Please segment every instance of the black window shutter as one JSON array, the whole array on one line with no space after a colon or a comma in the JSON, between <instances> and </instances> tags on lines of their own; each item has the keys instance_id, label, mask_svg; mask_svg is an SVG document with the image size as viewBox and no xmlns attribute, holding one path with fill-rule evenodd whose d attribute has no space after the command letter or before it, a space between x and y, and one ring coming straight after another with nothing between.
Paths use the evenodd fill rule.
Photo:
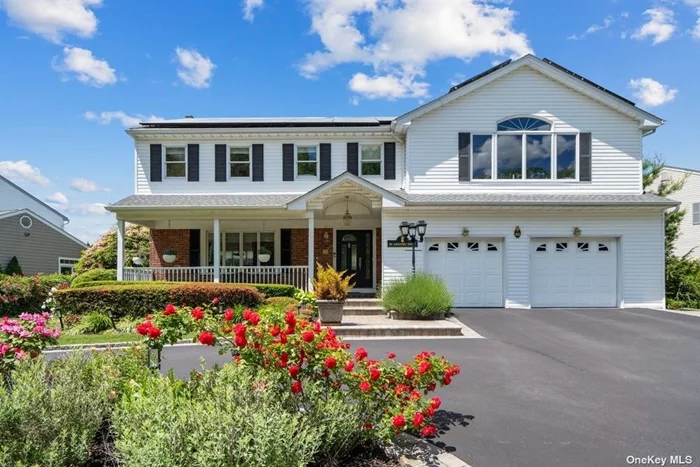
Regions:
<instances>
[{"instance_id":1,"label":"black window shutter","mask_svg":"<svg viewBox=\"0 0 700 467\"><path fill-rule=\"evenodd\" d=\"M579 145L580 143L579 152L579 181L584 182L592 182L592 133L581 133L579 137Z\"/></svg>"},{"instance_id":2,"label":"black window shutter","mask_svg":"<svg viewBox=\"0 0 700 467\"><path fill-rule=\"evenodd\" d=\"M384 145L384 179L389 180L396 180L396 143L392 142L386 142Z\"/></svg>"},{"instance_id":3,"label":"black window shutter","mask_svg":"<svg viewBox=\"0 0 700 467\"><path fill-rule=\"evenodd\" d=\"M226 144L215 144L215 182L226 182L227 178L226 170L227 148Z\"/></svg>"},{"instance_id":4,"label":"black window shutter","mask_svg":"<svg viewBox=\"0 0 700 467\"><path fill-rule=\"evenodd\" d=\"M162 145L158 144L150 144L150 180L153 182L161 182L163 174L162 166L163 162L162 159Z\"/></svg>"},{"instance_id":5,"label":"black window shutter","mask_svg":"<svg viewBox=\"0 0 700 467\"><path fill-rule=\"evenodd\" d=\"M471 150L470 146L471 142L471 133L459 133L458 141L459 155L459 166L458 170L459 174L459 181L471 181L470 160Z\"/></svg>"},{"instance_id":6,"label":"black window shutter","mask_svg":"<svg viewBox=\"0 0 700 467\"><path fill-rule=\"evenodd\" d=\"M200 235L201 231L198 229L190 229L190 267L201 267L200 242Z\"/></svg>"},{"instance_id":7,"label":"black window shutter","mask_svg":"<svg viewBox=\"0 0 700 467\"><path fill-rule=\"evenodd\" d=\"M320 143L320 180L326 181L331 179L331 143Z\"/></svg>"},{"instance_id":8,"label":"black window shutter","mask_svg":"<svg viewBox=\"0 0 700 467\"><path fill-rule=\"evenodd\" d=\"M199 144L188 144L187 148L188 168L188 173L187 178L189 182L199 182Z\"/></svg>"},{"instance_id":9,"label":"black window shutter","mask_svg":"<svg viewBox=\"0 0 700 467\"><path fill-rule=\"evenodd\" d=\"M355 175L359 174L358 166L359 160L359 143L347 143L347 171Z\"/></svg>"},{"instance_id":10,"label":"black window shutter","mask_svg":"<svg viewBox=\"0 0 700 467\"><path fill-rule=\"evenodd\" d=\"M292 229L281 229L281 266L292 266Z\"/></svg>"},{"instance_id":11,"label":"black window shutter","mask_svg":"<svg viewBox=\"0 0 700 467\"><path fill-rule=\"evenodd\" d=\"M283 144L283 158L282 162L283 168L283 181L294 181L294 144Z\"/></svg>"},{"instance_id":12,"label":"black window shutter","mask_svg":"<svg viewBox=\"0 0 700 467\"><path fill-rule=\"evenodd\" d=\"M252 182L260 182L264 181L264 144L252 144Z\"/></svg>"}]
</instances>

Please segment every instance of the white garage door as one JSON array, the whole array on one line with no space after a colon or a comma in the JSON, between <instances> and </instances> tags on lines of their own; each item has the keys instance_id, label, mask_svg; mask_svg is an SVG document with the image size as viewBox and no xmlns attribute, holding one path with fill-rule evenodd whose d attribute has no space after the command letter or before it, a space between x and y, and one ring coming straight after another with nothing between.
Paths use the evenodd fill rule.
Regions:
<instances>
[{"instance_id":1,"label":"white garage door","mask_svg":"<svg viewBox=\"0 0 700 467\"><path fill-rule=\"evenodd\" d=\"M456 307L503 307L503 279L502 240L452 240L442 241L426 239L426 270L443 278L454 295Z\"/></svg>"},{"instance_id":2,"label":"white garage door","mask_svg":"<svg viewBox=\"0 0 700 467\"><path fill-rule=\"evenodd\" d=\"M563 238L561 239L533 239L531 243L531 273L530 288L531 306L537 307L617 307L617 242L613 239L597 239Z\"/></svg>"}]
</instances>

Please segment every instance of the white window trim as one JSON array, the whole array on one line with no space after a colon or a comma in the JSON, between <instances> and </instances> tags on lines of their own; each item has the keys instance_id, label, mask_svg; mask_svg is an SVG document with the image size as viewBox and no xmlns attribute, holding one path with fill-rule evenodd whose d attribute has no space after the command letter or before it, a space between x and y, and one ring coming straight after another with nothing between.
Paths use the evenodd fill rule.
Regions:
<instances>
[{"instance_id":1,"label":"white window trim","mask_svg":"<svg viewBox=\"0 0 700 467\"><path fill-rule=\"evenodd\" d=\"M281 261L281 254L278 253L280 241L279 230L248 230L247 229L230 231L221 229L220 236L221 243L220 252L223 258L221 263L221 267L266 267L279 266ZM240 257L242 257L243 249L243 234L255 233L257 235L256 242L260 245L261 234L274 234L274 249L271 253L273 264L261 264L258 257L257 264L252 266L245 266L241 265L235 266L225 266L226 238L227 234L238 234L239 238L238 243L239 247L238 252ZM208 266L209 261L209 251L208 249L209 235L213 231L205 230L204 241L204 250L206 254L205 261Z\"/></svg>"},{"instance_id":2,"label":"white window trim","mask_svg":"<svg viewBox=\"0 0 700 467\"><path fill-rule=\"evenodd\" d=\"M71 269L71 274L73 274L75 270L75 266L79 260L78 258L59 257L58 260L58 273L62 273L61 272L62 267L70 267ZM64 264L63 260L74 261L74 263L68 263Z\"/></svg>"},{"instance_id":3,"label":"white window trim","mask_svg":"<svg viewBox=\"0 0 700 467\"><path fill-rule=\"evenodd\" d=\"M519 182L534 183L547 183L555 181L566 183L575 183L579 182L580 173L579 169L580 149L580 132L576 131L557 131L554 123L544 118L533 116L522 115L520 116L513 116L503 119L499 123L513 118L522 117L529 117L538 119L546 122L550 124L552 129L548 131L496 131L491 133L483 132L472 132L470 135L470 182L483 182L487 183L496 182L515 183ZM521 161L521 178L517 179L501 179L497 178L498 135L550 135L551 141L551 163L550 170L553 177L546 179L530 179L526 178L527 168L527 152L526 154L527 141L527 137L521 137L522 150ZM575 170L575 178L558 179L557 175L557 136L576 136ZM477 179L473 178L474 170L474 136L488 136L491 135L491 178L481 178Z\"/></svg>"},{"instance_id":4,"label":"white window trim","mask_svg":"<svg viewBox=\"0 0 700 467\"><path fill-rule=\"evenodd\" d=\"M384 161L384 144L380 143L361 143L359 149L359 154L360 176L368 178L382 178L384 175L383 171ZM380 157L379 161L367 161L373 163L379 162L380 166L380 170L379 174L365 175L363 171L362 148L371 146L379 146L380 150Z\"/></svg>"},{"instance_id":5,"label":"white window trim","mask_svg":"<svg viewBox=\"0 0 700 467\"><path fill-rule=\"evenodd\" d=\"M303 179L312 180L319 180L320 176L320 144L295 144L294 163L295 161L294 168L295 179L299 178ZM307 175L309 174L299 175L298 172L298 165L300 161L298 159L298 149L301 147L305 148L308 147L316 147L316 156L317 158L315 162L316 166L316 175ZM303 163L309 164L312 162L302 161L300 162Z\"/></svg>"},{"instance_id":6,"label":"white window trim","mask_svg":"<svg viewBox=\"0 0 700 467\"><path fill-rule=\"evenodd\" d=\"M234 144L232 145L227 145L227 159L228 163L227 170L227 180L252 180L252 145L240 145ZM243 162L231 162L231 148L248 148L248 157L249 175L246 177L231 176L231 163L243 164Z\"/></svg>"},{"instance_id":7,"label":"white window trim","mask_svg":"<svg viewBox=\"0 0 700 467\"><path fill-rule=\"evenodd\" d=\"M183 145L171 145L163 146L163 178L173 180L187 180L188 176L188 148L187 144ZM185 158L184 165L185 163L185 173L183 177L169 176L167 174L167 168L168 164L180 164L183 162L167 162L167 148L184 148Z\"/></svg>"},{"instance_id":8,"label":"white window trim","mask_svg":"<svg viewBox=\"0 0 700 467\"><path fill-rule=\"evenodd\" d=\"M692 221L693 225L700 225L700 202L695 202L697 203L692 203ZM696 210L697 212L697 216L698 218L696 222Z\"/></svg>"}]
</instances>

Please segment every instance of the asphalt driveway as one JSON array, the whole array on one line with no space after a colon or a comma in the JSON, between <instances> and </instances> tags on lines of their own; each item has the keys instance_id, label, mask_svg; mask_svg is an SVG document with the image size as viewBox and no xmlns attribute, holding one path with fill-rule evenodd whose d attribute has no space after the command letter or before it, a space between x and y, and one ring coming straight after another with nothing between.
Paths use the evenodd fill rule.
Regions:
<instances>
[{"instance_id":1,"label":"asphalt driveway","mask_svg":"<svg viewBox=\"0 0 700 467\"><path fill-rule=\"evenodd\" d=\"M691 465L700 466L700 318L651 310L511 310L490 309L457 311L457 318L486 338L482 339L370 340L351 342L354 348L363 345L374 359L394 351L401 361L424 349L437 351L461 366L462 372L449 387L440 389L443 405L438 413L442 430L435 442L474 466L603 467L628 466L627 456L666 458L666 465L671 465L669 455L692 456ZM205 356L207 366L230 359L202 346L178 346L165 351L164 371L172 369L183 378L200 365L199 359Z\"/></svg>"}]
</instances>

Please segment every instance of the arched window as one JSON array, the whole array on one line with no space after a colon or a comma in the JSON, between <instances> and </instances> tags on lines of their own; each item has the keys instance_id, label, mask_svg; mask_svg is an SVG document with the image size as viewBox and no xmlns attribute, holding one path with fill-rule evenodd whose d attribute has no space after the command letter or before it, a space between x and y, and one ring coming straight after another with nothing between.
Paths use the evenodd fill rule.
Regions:
<instances>
[{"instance_id":1,"label":"arched window","mask_svg":"<svg viewBox=\"0 0 700 467\"><path fill-rule=\"evenodd\" d=\"M576 162L578 153L578 133L555 131L552 123L534 116L508 117L497 123L495 134L473 134L471 144L472 180L572 180L577 178Z\"/></svg>"}]
</instances>

